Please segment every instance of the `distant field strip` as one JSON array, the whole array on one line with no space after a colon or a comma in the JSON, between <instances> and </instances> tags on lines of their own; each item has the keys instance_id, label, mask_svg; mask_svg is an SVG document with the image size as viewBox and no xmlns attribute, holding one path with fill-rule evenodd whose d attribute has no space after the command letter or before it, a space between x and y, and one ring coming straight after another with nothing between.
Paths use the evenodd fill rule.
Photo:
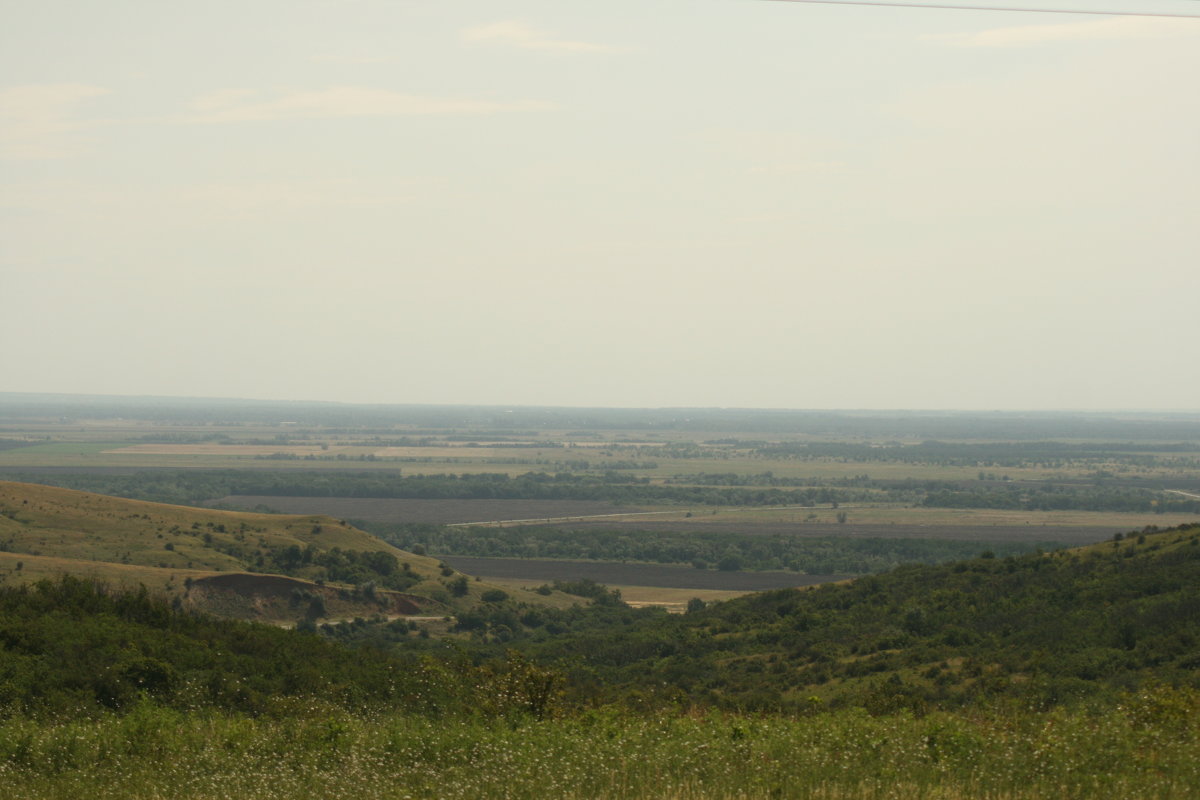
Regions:
<instances>
[{"instance_id":1,"label":"distant field strip","mask_svg":"<svg viewBox=\"0 0 1200 800\"><path fill-rule=\"evenodd\" d=\"M846 575L810 575L782 572L728 572L704 570L681 566L540 559L517 559L446 556L441 560L458 570L484 578L520 579L533 581L576 580L586 579L609 585L740 591L755 591L813 585L846 579Z\"/></svg>"},{"instance_id":2,"label":"distant field strip","mask_svg":"<svg viewBox=\"0 0 1200 800\"><path fill-rule=\"evenodd\" d=\"M209 506L254 510L264 507L285 513L322 514L341 519L388 523L423 523L464 526L533 525L555 524L576 529L670 532L700 532L809 537L931 538L986 542L1018 541L1055 546L1090 544L1139 527L1154 515L1132 515L1125 522L1122 515L1097 516L1077 515L1073 525L1020 524L1021 514L995 515L998 522L983 524L978 513L929 513L920 509L859 509L849 506L852 515L866 515L868 520L834 523L834 512L825 506L820 520L805 520L805 508L723 509L717 514L697 510L691 518L686 508L670 510L618 506L602 501L546 500L408 499L232 495L205 503ZM1085 519L1112 520L1111 524L1079 524ZM787 518L779 519L768 513L742 514L766 511L781 512ZM1066 514L1027 515L1042 520ZM908 515L920 515L920 522L906 521ZM893 516L893 522L875 514Z\"/></svg>"},{"instance_id":3,"label":"distant field strip","mask_svg":"<svg viewBox=\"0 0 1200 800\"><path fill-rule=\"evenodd\" d=\"M231 495L205 503L206 505L248 509L265 507L285 513L306 514L322 514L342 519L356 519L374 522L452 524L475 523L479 521L520 520L531 519L541 521L551 518L574 518L602 515L616 508L613 503L602 501L551 500L426 499L315 497ZM624 505L624 513L645 514L645 510Z\"/></svg>"},{"instance_id":4,"label":"distant field strip","mask_svg":"<svg viewBox=\"0 0 1200 800\"><path fill-rule=\"evenodd\" d=\"M767 535L782 535L810 538L820 538L943 539L986 542L1015 541L1056 546L1089 544L1109 538L1116 532L1129 532L1130 526L1096 527L1068 527L999 525L861 524L764 522L726 521L701 516L692 518L665 521L585 520L569 523L572 530L626 530L632 533L640 531L665 533L676 532L740 533L748 536Z\"/></svg>"},{"instance_id":5,"label":"distant field strip","mask_svg":"<svg viewBox=\"0 0 1200 800\"><path fill-rule=\"evenodd\" d=\"M666 511L642 511L570 516L554 517L538 517L526 519L502 519L472 522L452 523L452 527L491 526L529 524L542 524L604 519L611 518L645 517L659 515L682 515L689 512L677 510L670 510Z\"/></svg>"},{"instance_id":6,"label":"distant field strip","mask_svg":"<svg viewBox=\"0 0 1200 800\"><path fill-rule=\"evenodd\" d=\"M516 525L522 524L535 525L572 522L598 522L606 519L621 518L626 522L637 522L626 518L636 517L640 518L665 515L672 515L686 519L692 518L694 514L705 515L705 511L682 509L659 511L640 511L571 516L521 519L500 519L474 522L454 523L454 527ZM823 508L828 510L828 506L787 505L756 508L738 508L739 513ZM847 505L841 508L859 508L859 506Z\"/></svg>"},{"instance_id":7,"label":"distant field strip","mask_svg":"<svg viewBox=\"0 0 1200 800\"><path fill-rule=\"evenodd\" d=\"M645 517L674 516L686 519L691 512L701 518L709 512L684 508L656 510L624 506L622 511L613 512L614 504L602 501L550 500L414 499L312 497L231 495L205 503L205 505L253 509L263 506L287 513L317 514L376 522L414 522L443 524L462 527L586 522L602 524L605 519L632 522ZM813 509L817 506L792 506L738 509L743 512ZM847 504L844 508L858 508Z\"/></svg>"},{"instance_id":8,"label":"distant field strip","mask_svg":"<svg viewBox=\"0 0 1200 800\"><path fill-rule=\"evenodd\" d=\"M215 444L183 444L165 443L163 444L135 444L101 451L106 454L135 455L208 455L235 456L251 456L285 454L300 456L309 455L318 455L331 452L316 445L307 446L287 445L237 445Z\"/></svg>"}]
</instances>

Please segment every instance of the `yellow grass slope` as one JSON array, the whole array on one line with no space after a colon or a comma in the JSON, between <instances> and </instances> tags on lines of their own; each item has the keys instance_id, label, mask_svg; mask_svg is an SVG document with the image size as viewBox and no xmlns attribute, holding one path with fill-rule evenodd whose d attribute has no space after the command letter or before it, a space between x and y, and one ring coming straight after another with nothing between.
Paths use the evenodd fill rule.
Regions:
<instances>
[{"instance_id":1,"label":"yellow grass slope","mask_svg":"<svg viewBox=\"0 0 1200 800\"><path fill-rule=\"evenodd\" d=\"M411 562L415 571L436 571L437 561L401 551L340 521L318 516L275 515L220 511L130 500L34 484L0 482L0 543L10 552L165 568L222 571L246 569L246 558L280 547L313 545L322 550L340 549L366 552L385 551Z\"/></svg>"},{"instance_id":2,"label":"yellow grass slope","mask_svg":"<svg viewBox=\"0 0 1200 800\"><path fill-rule=\"evenodd\" d=\"M302 617L304 609L281 608L281 598L293 589L327 597L331 617L392 613L449 613L471 605L492 585L472 580L467 595L447 600L446 585L459 574L446 575L435 559L400 550L343 522L325 516L259 514L213 510L124 499L41 485L0 481L0 581L25 582L66 573L126 586L144 585L153 590L176 595L224 615L281 620ZM348 597L345 587L316 585L303 568L285 580L270 579L263 573L274 573L270 554L294 546L303 549L390 553L422 579L403 593L381 591L372 599ZM508 589L517 599L533 603L560 605L562 598L545 598L532 592ZM233 573L257 576L256 580L221 578Z\"/></svg>"}]
</instances>

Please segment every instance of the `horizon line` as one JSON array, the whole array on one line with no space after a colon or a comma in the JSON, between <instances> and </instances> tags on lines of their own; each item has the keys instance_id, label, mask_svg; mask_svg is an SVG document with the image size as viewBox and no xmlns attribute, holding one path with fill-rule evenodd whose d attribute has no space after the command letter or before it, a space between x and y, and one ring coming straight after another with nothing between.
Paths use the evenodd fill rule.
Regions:
<instances>
[{"instance_id":1,"label":"horizon line","mask_svg":"<svg viewBox=\"0 0 1200 800\"><path fill-rule=\"evenodd\" d=\"M478 408L511 409L555 409L633 411L739 411L813 413L948 413L1015 414L1041 413L1056 414L1200 414L1200 408L1157 408L1113 407L1097 408L1075 407L900 407L858 407L846 406L808 407L716 405L574 405L558 404L423 402L413 401L358 401L152 394L119 394L76 392L48 392L0 390L0 397L57 398L124 400L158 400L297 405L302 404L340 406Z\"/></svg>"}]
</instances>

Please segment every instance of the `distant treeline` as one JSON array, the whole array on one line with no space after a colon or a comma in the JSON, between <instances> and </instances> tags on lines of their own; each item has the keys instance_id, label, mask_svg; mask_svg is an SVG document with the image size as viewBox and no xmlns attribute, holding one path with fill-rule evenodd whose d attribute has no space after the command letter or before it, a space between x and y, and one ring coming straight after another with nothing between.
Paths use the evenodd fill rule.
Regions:
<instances>
[{"instance_id":1,"label":"distant treeline","mask_svg":"<svg viewBox=\"0 0 1200 800\"><path fill-rule=\"evenodd\" d=\"M658 468L657 462L650 461L616 460L593 462L583 459L568 459L493 457L475 455L461 456L379 456L373 453L353 455L342 453L317 455L312 453L302 454L287 452L276 452L253 456L256 460L273 461L338 462L354 461L375 463L382 462L401 464L455 464L466 463L496 465L537 467L568 471L615 470L649 470Z\"/></svg>"},{"instance_id":2,"label":"distant treeline","mask_svg":"<svg viewBox=\"0 0 1200 800\"><path fill-rule=\"evenodd\" d=\"M646 478L638 479L612 472L600 475L529 473L514 478L504 474L422 475L403 476L395 473L335 471L164 470L139 472L132 475L61 473L52 475L14 476L14 480L27 480L129 498L172 503L191 504L231 495L266 495L324 497L435 499L512 499L608 501L619 504L665 504L733 506L812 505L881 499L876 492L832 487L784 490L776 488L651 485Z\"/></svg>"},{"instance_id":3,"label":"distant treeline","mask_svg":"<svg viewBox=\"0 0 1200 800\"><path fill-rule=\"evenodd\" d=\"M1158 453L1185 454L1200 454L1200 443L1069 443L1053 441L970 443L927 441L917 444L896 443L879 445L839 442L779 443L745 442L756 454L771 458L821 458L852 462L887 462L992 468L1013 468L1023 466L1062 467L1074 462L1108 462L1147 467L1161 463ZM1200 457L1173 456L1169 460L1172 465L1200 466Z\"/></svg>"},{"instance_id":4,"label":"distant treeline","mask_svg":"<svg viewBox=\"0 0 1200 800\"><path fill-rule=\"evenodd\" d=\"M543 558L649 562L731 570L790 570L813 575L876 573L907 563L934 563L973 557L985 549L1001 557L1028 552L1037 547L1053 549L1060 544L1049 540L1037 543L1007 541L975 542L935 539L804 537L697 531L686 532L577 530L542 527L471 528L360 522L356 524L402 549L444 556Z\"/></svg>"},{"instance_id":5,"label":"distant treeline","mask_svg":"<svg viewBox=\"0 0 1200 800\"><path fill-rule=\"evenodd\" d=\"M948 508L977 508L1048 511L1055 510L1074 510L1177 513L1200 513L1200 499L1187 497L1177 494L1131 489L1088 486L1024 486L969 489L942 489L929 492L922 503L926 506Z\"/></svg>"},{"instance_id":6,"label":"distant treeline","mask_svg":"<svg viewBox=\"0 0 1200 800\"><path fill-rule=\"evenodd\" d=\"M776 477L770 472L756 474L712 473L673 476L666 484L650 484L649 479L613 471L598 474L530 472L514 477L501 473L430 475L407 475L381 470L175 470L163 469L124 474L104 472L3 473L0 477L137 499L178 504L197 504L231 495L417 499L498 499L602 501L622 505L749 506L812 506L859 502L886 502L952 508L1200 513L1200 498L1098 480L1088 484L991 480L985 481L875 480L864 474L826 480Z\"/></svg>"},{"instance_id":7,"label":"distant treeline","mask_svg":"<svg viewBox=\"0 0 1200 800\"><path fill-rule=\"evenodd\" d=\"M1055 439L1125 441L1200 442L1200 415L1192 413L1016 412L835 411L693 408L632 409L488 406L382 405L185 398L91 396L54 394L0 393L0 417L15 420L133 419L184 425L278 425L289 429L310 426L360 435L397 436L397 426L404 426L406 435L469 433L475 439L544 430L592 435L597 431L634 431L652 435L660 431L698 431L779 434L796 433L831 437L909 440L944 440L949 439L1033 441Z\"/></svg>"},{"instance_id":8,"label":"distant treeline","mask_svg":"<svg viewBox=\"0 0 1200 800\"><path fill-rule=\"evenodd\" d=\"M875 481L867 474L844 477L813 477L805 478L776 476L771 470L759 473L749 474L699 472L673 475L664 481L669 484L682 484L716 486L814 487L831 486L843 487L890 488L897 486L897 481ZM956 485L958 483L915 481L910 481L910 488L925 484L938 487Z\"/></svg>"}]
</instances>

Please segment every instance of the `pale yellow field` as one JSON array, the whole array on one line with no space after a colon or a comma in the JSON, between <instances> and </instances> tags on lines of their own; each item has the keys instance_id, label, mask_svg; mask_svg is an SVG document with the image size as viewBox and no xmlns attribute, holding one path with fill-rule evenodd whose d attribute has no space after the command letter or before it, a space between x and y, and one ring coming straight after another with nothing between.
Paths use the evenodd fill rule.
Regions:
<instances>
[{"instance_id":1,"label":"pale yellow field","mask_svg":"<svg viewBox=\"0 0 1200 800\"><path fill-rule=\"evenodd\" d=\"M106 454L133 455L200 455L245 456L270 455L280 453L299 456L335 453L342 448L323 449L318 445L249 445L227 444L164 444L137 444L101 451Z\"/></svg>"},{"instance_id":2,"label":"pale yellow field","mask_svg":"<svg viewBox=\"0 0 1200 800\"><path fill-rule=\"evenodd\" d=\"M659 606L673 613L684 613L689 599L698 598L708 603L721 601L753 593L746 591L687 589L618 585L612 585L608 588L620 590L624 602L634 607Z\"/></svg>"},{"instance_id":3,"label":"pale yellow field","mask_svg":"<svg viewBox=\"0 0 1200 800\"><path fill-rule=\"evenodd\" d=\"M788 478L825 479L850 478L864 474L875 480L913 479L918 480L974 480L981 469L973 466L945 466L933 464L913 464L902 462L880 462L846 461L825 458L807 459L761 458L727 451L723 458L720 449L712 448L712 457L680 459L659 458L652 455L645 455L659 464L653 470L639 470L636 474L658 477L704 473L734 473L746 475L770 471L775 477ZM1013 480L1032 480L1063 479L1082 476L1100 465L1065 468L1021 467L987 468L989 472L1007 476ZM1112 469L1125 477L1168 477L1174 473L1159 469L1116 469Z\"/></svg>"},{"instance_id":4,"label":"pale yellow field","mask_svg":"<svg viewBox=\"0 0 1200 800\"><path fill-rule=\"evenodd\" d=\"M623 600L632 607L661 606L673 613L682 613L686 608L688 601L694 598L703 599L706 603L730 599L752 593L748 591L693 589L620 585L612 584L608 588L620 590ZM518 578L489 578L487 582L508 589L523 589L531 591L540 586L541 582ZM573 602L584 604L588 602L582 598L575 598ZM558 592L551 596L558 598ZM571 598L568 594L563 598Z\"/></svg>"},{"instance_id":5,"label":"pale yellow field","mask_svg":"<svg viewBox=\"0 0 1200 800\"><path fill-rule=\"evenodd\" d=\"M548 457L557 459L566 458L567 448L551 444L536 448L492 447L471 447L464 444L425 446L385 447L369 451L378 458L409 458L430 459L433 463L443 459L516 459L525 460Z\"/></svg>"}]
</instances>

